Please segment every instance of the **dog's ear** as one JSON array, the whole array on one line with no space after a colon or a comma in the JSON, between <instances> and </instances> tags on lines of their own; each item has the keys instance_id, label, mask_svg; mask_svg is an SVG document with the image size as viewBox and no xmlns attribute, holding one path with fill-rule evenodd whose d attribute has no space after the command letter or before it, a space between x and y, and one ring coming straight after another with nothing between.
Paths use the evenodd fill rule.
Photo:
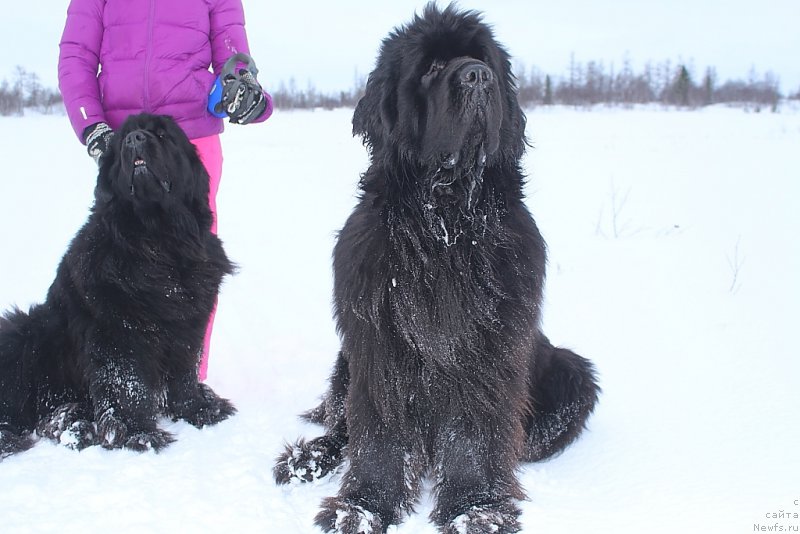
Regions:
<instances>
[{"instance_id":1,"label":"dog's ear","mask_svg":"<svg viewBox=\"0 0 800 534\"><path fill-rule=\"evenodd\" d=\"M500 143L502 157L509 162L518 162L523 156L528 142L525 136L526 116L519 102L517 79L512 70L510 56L502 46L497 46L489 55L489 61L496 72L500 73L500 84L503 101L503 117L500 134L501 138Z\"/></svg>"},{"instance_id":2,"label":"dog's ear","mask_svg":"<svg viewBox=\"0 0 800 534\"><path fill-rule=\"evenodd\" d=\"M106 151L101 157L99 161L99 166L96 186L94 191L96 207L101 207L111 202L114 196L114 186L112 178L113 174L119 172L118 159L120 139L120 135L116 134L112 139L111 143Z\"/></svg>"},{"instance_id":3,"label":"dog's ear","mask_svg":"<svg viewBox=\"0 0 800 534\"><path fill-rule=\"evenodd\" d=\"M372 147L383 144L384 130L380 115L380 92L376 87L376 82L374 77L371 73L365 89L365 93L359 100L354 111L352 122L354 136L361 136L363 143Z\"/></svg>"},{"instance_id":4,"label":"dog's ear","mask_svg":"<svg viewBox=\"0 0 800 534\"><path fill-rule=\"evenodd\" d=\"M513 161L519 161L523 156L528 142L525 135L526 123L526 116L519 102L516 79L508 67L506 74L505 116L502 125L501 136L505 137L501 141L502 150L506 158Z\"/></svg>"},{"instance_id":5,"label":"dog's ear","mask_svg":"<svg viewBox=\"0 0 800 534\"><path fill-rule=\"evenodd\" d=\"M102 176L99 176L96 187L94 192L95 200L95 207L101 207L109 203L113 198L113 193L107 183L103 184L108 180L103 180Z\"/></svg>"},{"instance_id":6,"label":"dog's ear","mask_svg":"<svg viewBox=\"0 0 800 534\"><path fill-rule=\"evenodd\" d=\"M388 140L391 130L397 118L396 99L393 90L384 73L385 69L380 64L369 76L364 95L360 99L355 109L352 122L353 126L353 134L361 137L363 142L374 152L381 149Z\"/></svg>"}]
</instances>

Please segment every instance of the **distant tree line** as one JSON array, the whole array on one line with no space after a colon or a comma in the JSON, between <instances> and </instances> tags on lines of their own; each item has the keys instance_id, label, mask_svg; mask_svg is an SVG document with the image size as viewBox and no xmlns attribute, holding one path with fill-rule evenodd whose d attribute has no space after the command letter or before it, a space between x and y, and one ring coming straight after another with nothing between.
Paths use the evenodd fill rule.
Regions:
<instances>
[{"instance_id":1,"label":"distant tree line","mask_svg":"<svg viewBox=\"0 0 800 534\"><path fill-rule=\"evenodd\" d=\"M518 85L518 98L524 107L556 105L589 106L600 104L626 106L641 104L656 104L686 108L695 108L719 103L751 105L776 109L783 96L779 91L779 78L769 71L761 77L752 68L746 80L734 80L720 81L713 67L708 67L701 76L697 76L691 64L666 62L656 64L649 62L636 72L627 58L617 71L613 64L606 66L603 62L591 61L585 64L575 61L573 56L566 74L558 77L547 74L534 67L527 70L523 64L515 67ZM12 82L4 80L0 83L0 115L21 115L28 109L48 114L61 109L62 98L57 90L43 87L37 75L17 66ZM298 88L294 80L269 88L277 109L300 109L354 107L363 94L366 81L365 77L356 75L352 89L330 93L319 91L310 83L305 89ZM800 100L800 90L785 97Z\"/></svg>"},{"instance_id":2,"label":"distant tree line","mask_svg":"<svg viewBox=\"0 0 800 534\"><path fill-rule=\"evenodd\" d=\"M34 110L47 114L51 113L57 109L61 109L62 99L59 90L44 87L35 73L30 73L21 67L17 67L11 82L4 79L0 84L0 115L6 116L13 115L23 115L26 109Z\"/></svg>"},{"instance_id":3,"label":"distant tree line","mask_svg":"<svg viewBox=\"0 0 800 534\"><path fill-rule=\"evenodd\" d=\"M310 83L305 90L298 89L295 80L291 79L288 83L280 82L277 89L273 89L269 92L273 98L273 103L276 109L309 109L320 108L331 109L339 107L354 107L364 93L366 78L356 76L353 86L350 90L328 93L320 92Z\"/></svg>"},{"instance_id":4,"label":"distant tree line","mask_svg":"<svg viewBox=\"0 0 800 534\"><path fill-rule=\"evenodd\" d=\"M721 103L737 103L776 107L782 97L777 76L769 71L760 78L752 68L747 80L736 80L720 81L713 67L708 67L701 77L696 76L691 65L683 63L673 65L669 60L658 64L648 63L637 73L633 68L630 61L626 59L619 70L615 70L613 64L607 68L602 62L591 61L585 64L576 62L573 57L566 75L556 79L534 68L526 73L524 67L517 67L519 98L523 105L528 106L560 104L574 106L588 106L599 104L630 106L637 104L656 104L692 108ZM799 92L789 98L800 98Z\"/></svg>"}]
</instances>

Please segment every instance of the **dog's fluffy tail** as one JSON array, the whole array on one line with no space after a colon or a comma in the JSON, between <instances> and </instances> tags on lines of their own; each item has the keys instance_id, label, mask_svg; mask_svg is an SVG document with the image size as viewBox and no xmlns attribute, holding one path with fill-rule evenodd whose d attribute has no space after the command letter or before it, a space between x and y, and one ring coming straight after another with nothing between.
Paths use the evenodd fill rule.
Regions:
<instances>
[{"instance_id":1,"label":"dog's fluffy tail","mask_svg":"<svg viewBox=\"0 0 800 534\"><path fill-rule=\"evenodd\" d=\"M33 443L31 435L36 419L35 385L33 380L41 353L39 341L42 337L36 333L45 326L35 318L42 315L40 306L33 306L30 315L17 309L8 312L0 318L0 460L10 455L28 449Z\"/></svg>"},{"instance_id":2,"label":"dog's fluffy tail","mask_svg":"<svg viewBox=\"0 0 800 534\"><path fill-rule=\"evenodd\" d=\"M540 334L538 338L532 367L529 375L532 412L525 420L527 439L522 458L526 461L536 461L548 458L560 452L576 439L583 429L596 404L600 389L597 383L593 364L588 360L567 349L554 347L546 337Z\"/></svg>"}]
</instances>

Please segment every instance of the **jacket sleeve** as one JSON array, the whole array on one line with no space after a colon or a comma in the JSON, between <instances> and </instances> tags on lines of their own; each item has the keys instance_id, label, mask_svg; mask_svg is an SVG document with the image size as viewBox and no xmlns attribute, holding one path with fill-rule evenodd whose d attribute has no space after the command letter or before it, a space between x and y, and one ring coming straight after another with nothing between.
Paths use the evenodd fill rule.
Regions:
<instances>
[{"instance_id":1,"label":"jacket sleeve","mask_svg":"<svg viewBox=\"0 0 800 534\"><path fill-rule=\"evenodd\" d=\"M212 3L210 14L210 38L212 53L212 66L214 73L219 73L226 61L233 55L237 53L244 53L250 55L250 52L245 27L244 12L241 0L218 0ZM268 92L264 90L264 95L266 99L266 108L262 115L252 122L256 123L265 121L273 113L273 106L272 99Z\"/></svg>"},{"instance_id":2,"label":"jacket sleeve","mask_svg":"<svg viewBox=\"0 0 800 534\"><path fill-rule=\"evenodd\" d=\"M60 44L58 67L58 83L70 122L80 141L84 144L83 133L85 128L98 122L105 122L105 114L101 103L99 86L97 77L98 73L100 51L103 35L103 11L106 0L71 0L67 10L67 17Z\"/></svg>"}]
</instances>

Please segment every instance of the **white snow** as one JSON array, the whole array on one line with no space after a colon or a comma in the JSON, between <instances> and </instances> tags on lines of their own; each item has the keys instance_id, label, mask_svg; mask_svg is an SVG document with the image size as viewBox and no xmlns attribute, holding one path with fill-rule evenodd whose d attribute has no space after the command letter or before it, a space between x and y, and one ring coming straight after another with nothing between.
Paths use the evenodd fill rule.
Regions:
<instances>
[{"instance_id":1,"label":"white snow","mask_svg":"<svg viewBox=\"0 0 800 534\"><path fill-rule=\"evenodd\" d=\"M570 347L596 363L604 391L587 432L560 457L520 469L520 477L530 499L521 503L524 532L743 533L778 521L788 529L800 524L790 513L800 512L800 361L795 336L800 315L800 111L786 108L776 115L715 107L701 111L537 109L528 113L528 202L549 245L550 260L543 324L552 342ZM240 413L224 423L199 430L186 423L161 422L178 440L159 454L89 448L80 453L47 441L0 462L0 529L3 533L104 531L111 526L117 532L216 532L311 533L321 499L336 493L342 472L312 484L276 486L272 479L273 460L290 439L319 436L320 428L297 419L296 414L317 405L339 346L331 316L331 253L335 236L355 203L356 183L367 162L366 151L350 134L350 110L277 113L264 125L229 128L224 135L225 169L219 198L220 234L241 271L225 283L219 302L207 383L236 403ZM69 240L86 218L94 185L94 163L74 137L65 117L1 118L3 167L0 197L1 309L42 301ZM391 533L432 534L437 531L426 519L433 506L427 490L416 512Z\"/></svg>"}]
</instances>

